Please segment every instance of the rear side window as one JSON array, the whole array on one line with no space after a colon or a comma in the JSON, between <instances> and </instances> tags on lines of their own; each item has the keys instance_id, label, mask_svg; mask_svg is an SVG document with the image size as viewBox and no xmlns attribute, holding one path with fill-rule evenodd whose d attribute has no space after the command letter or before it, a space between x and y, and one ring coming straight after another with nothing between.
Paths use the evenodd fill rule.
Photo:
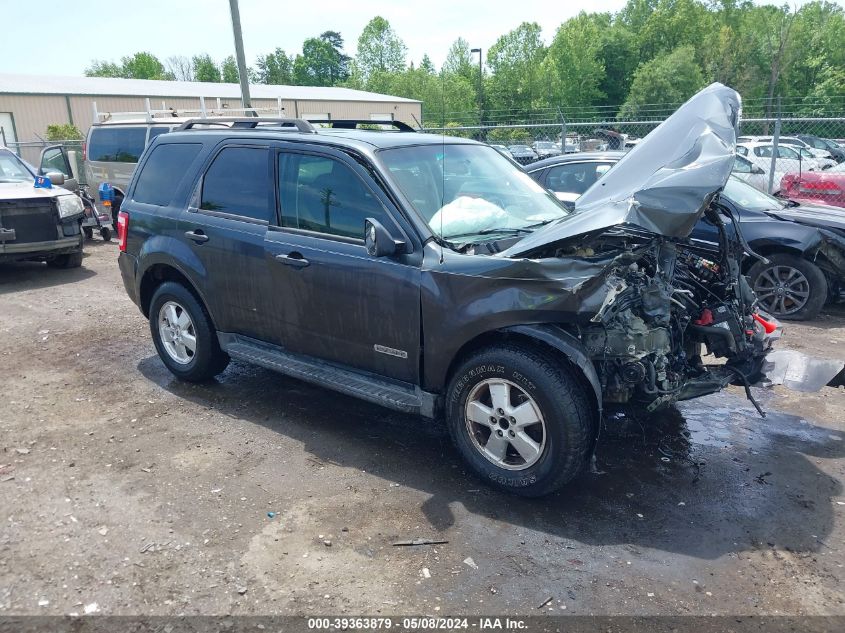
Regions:
<instances>
[{"instance_id":1,"label":"rear side window","mask_svg":"<svg viewBox=\"0 0 845 633\"><path fill-rule=\"evenodd\" d=\"M133 194L133 201L161 206L167 206L171 201L175 192L201 148L202 144L173 143L175 144L162 144L155 148L144 164L143 169L139 175Z\"/></svg>"},{"instance_id":2,"label":"rear side window","mask_svg":"<svg viewBox=\"0 0 845 633\"><path fill-rule=\"evenodd\" d=\"M103 126L94 128L91 133L87 151L89 160L94 161L136 163L144 150L146 138L146 127Z\"/></svg>"},{"instance_id":3,"label":"rear side window","mask_svg":"<svg viewBox=\"0 0 845 633\"><path fill-rule=\"evenodd\" d=\"M252 148L229 147L222 150L214 160L204 177L200 209L220 212L270 222L275 212L270 204L274 190L270 176L268 149Z\"/></svg>"},{"instance_id":4,"label":"rear side window","mask_svg":"<svg viewBox=\"0 0 845 633\"><path fill-rule=\"evenodd\" d=\"M158 135L170 132L170 127L155 126L150 128L149 133L148 144L152 142Z\"/></svg>"}]
</instances>

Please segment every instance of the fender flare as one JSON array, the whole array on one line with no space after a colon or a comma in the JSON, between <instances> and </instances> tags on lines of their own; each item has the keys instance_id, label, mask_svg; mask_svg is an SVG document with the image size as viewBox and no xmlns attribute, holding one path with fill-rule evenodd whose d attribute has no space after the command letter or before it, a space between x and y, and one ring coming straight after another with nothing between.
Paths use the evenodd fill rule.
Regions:
<instances>
[{"instance_id":1,"label":"fender flare","mask_svg":"<svg viewBox=\"0 0 845 633\"><path fill-rule=\"evenodd\" d=\"M593 389L596 399L599 415L601 416L603 407L602 388L597 372L582 343L574 336L559 326L547 324L538 324L536 325L519 325L502 328L503 332L517 334L538 340L561 352L580 370Z\"/></svg>"}]
</instances>

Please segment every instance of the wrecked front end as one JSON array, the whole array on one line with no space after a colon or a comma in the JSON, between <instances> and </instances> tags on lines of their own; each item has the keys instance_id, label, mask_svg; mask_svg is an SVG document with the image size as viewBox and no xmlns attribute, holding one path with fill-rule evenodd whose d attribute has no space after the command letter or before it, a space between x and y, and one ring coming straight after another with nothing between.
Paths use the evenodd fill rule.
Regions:
<instances>
[{"instance_id":1,"label":"wrecked front end","mask_svg":"<svg viewBox=\"0 0 845 633\"><path fill-rule=\"evenodd\" d=\"M650 411L671 403L715 392L730 384L749 385L758 381L774 336L775 325L756 311L754 294L740 272L736 257L728 247L716 258L711 251L703 251L686 240L670 239L630 225L622 225L581 238L577 244L560 244L532 254L541 261L553 260L595 264L593 283L583 284L581 290L590 286L590 296L581 296L586 304L600 304L594 316L573 326L598 374L605 404L641 406Z\"/></svg>"}]
</instances>

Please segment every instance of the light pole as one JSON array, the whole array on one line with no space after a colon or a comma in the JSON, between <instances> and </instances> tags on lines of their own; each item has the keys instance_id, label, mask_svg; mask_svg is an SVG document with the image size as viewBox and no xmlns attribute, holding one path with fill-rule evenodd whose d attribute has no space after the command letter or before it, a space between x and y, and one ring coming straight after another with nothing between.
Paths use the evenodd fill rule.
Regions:
<instances>
[{"instance_id":1,"label":"light pole","mask_svg":"<svg viewBox=\"0 0 845 633\"><path fill-rule=\"evenodd\" d=\"M249 81L242 38L240 19L239 13L238 0L229 0L231 15L238 68L240 85L242 94L242 107L245 109L251 108L251 99L249 91Z\"/></svg>"},{"instance_id":2,"label":"light pole","mask_svg":"<svg viewBox=\"0 0 845 633\"><path fill-rule=\"evenodd\" d=\"M478 53L479 75L478 100L479 112L479 123L482 127L480 135L482 139L486 136L483 129L484 122L483 109L483 67L482 48L472 48L471 53Z\"/></svg>"}]
</instances>

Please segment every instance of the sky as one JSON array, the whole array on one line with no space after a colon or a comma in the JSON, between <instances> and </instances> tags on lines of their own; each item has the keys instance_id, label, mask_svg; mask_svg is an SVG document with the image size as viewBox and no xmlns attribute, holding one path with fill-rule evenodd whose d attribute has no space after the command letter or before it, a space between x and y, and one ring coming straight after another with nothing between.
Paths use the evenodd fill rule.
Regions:
<instances>
[{"instance_id":1,"label":"sky","mask_svg":"<svg viewBox=\"0 0 845 633\"><path fill-rule=\"evenodd\" d=\"M218 61L235 52L228 0L72 0L73 10L55 0L43 2L36 11L31 0L0 0L1 45L0 72L34 74L81 75L93 59L118 61L122 57L145 49L164 61L168 56L207 53ZM285 2L277 0L239 0L247 65L254 65L256 57L280 47L290 54L300 52L303 40L327 30L339 31L345 40L347 54L354 55L356 41L366 23L377 14L386 18L408 47L408 60L416 63L427 53L439 69L453 40L463 36L472 46L487 50L499 36L526 21L537 21L543 28L543 35L549 42L559 24L583 9L591 11L618 11L626 0L592 0L588 3L559 0L430 0L421 3L404 0L320 0L316 2Z\"/></svg>"},{"instance_id":2,"label":"sky","mask_svg":"<svg viewBox=\"0 0 845 633\"><path fill-rule=\"evenodd\" d=\"M234 52L228 0L72 0L73 11L57 0L39 3L36 10L31 0L0 0L0 73L81 75L93 59L115 61L139 51L149 51L163 61L171 56L207 53L219 61ZM559 24L583 9L592 12L619 11L626 0L592 0L583 3L566 0L428 0L419 3L405 0L320 0L314 3L271 0L239 0L247 64L254 65L256 57L280 47L290 55L300 51L303 40L327 30L339 31L346 41L346 54L354 55L356 41L366 23L377 14L386 18L408 47L408 60L417 64L426 52L439 69L452 42L460 36L485 51L503 34L525 21L540 23L546 43L550 42Z\"/></svg>"}]
</instances>

